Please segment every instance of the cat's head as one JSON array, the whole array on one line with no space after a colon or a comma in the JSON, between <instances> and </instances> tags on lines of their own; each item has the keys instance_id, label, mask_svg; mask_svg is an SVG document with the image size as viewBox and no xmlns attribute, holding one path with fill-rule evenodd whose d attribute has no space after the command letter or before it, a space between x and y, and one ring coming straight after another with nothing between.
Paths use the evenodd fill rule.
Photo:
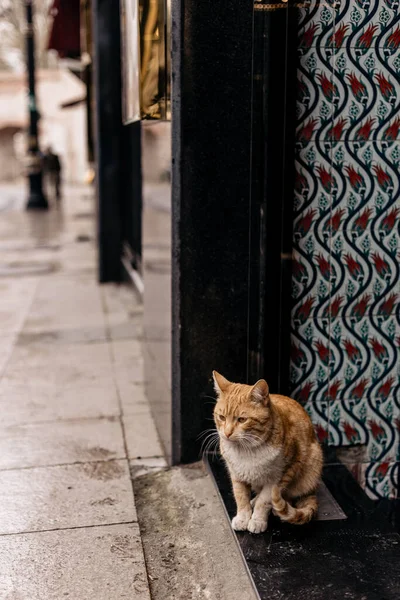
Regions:
<instances>
[{"instance_id":1,"label":"cat's head","mask_svg":"<svg viewBox=\"0 0 400 600\"><path fill-rule=\"evenodd\" d=\"M242 384L232 383L215 371L213 371L214 385L218 396L214 411L214 420L221 439L232 444L236 444L244 449L250 449L263 443L268 433L271 423L271 411L269 389L266 381L262 379L252 386Z\"/></svg>"}]
</instances>

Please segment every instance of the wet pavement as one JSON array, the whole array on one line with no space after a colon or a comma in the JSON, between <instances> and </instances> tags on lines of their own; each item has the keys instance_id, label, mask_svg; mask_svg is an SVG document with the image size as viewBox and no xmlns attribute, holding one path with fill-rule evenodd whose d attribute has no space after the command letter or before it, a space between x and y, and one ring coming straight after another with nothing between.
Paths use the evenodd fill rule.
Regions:
<instances>
[{"instance_id":1,"label":"wet pavement","mask_svg":"<svg viewBox=\"0 0 400 600\"><path fill-rule=\"evenodd\" d=\"M150 599L131 480L131 476L165 466L164 458L145 395L141 341L142 308L130 287L96 284L95 206L90 188L77 187L68 189L62 205L44 214L23 211L24 189L0 188L0 411L0 597L9 600L59 600L65 597L73 599L117 600L121 598Z\"/></svg>"}]
</instances>

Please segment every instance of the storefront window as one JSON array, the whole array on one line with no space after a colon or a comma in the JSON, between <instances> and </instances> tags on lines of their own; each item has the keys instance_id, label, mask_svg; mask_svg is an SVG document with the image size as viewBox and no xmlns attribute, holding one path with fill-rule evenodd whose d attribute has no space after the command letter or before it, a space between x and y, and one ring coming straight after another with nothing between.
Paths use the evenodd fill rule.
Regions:
<instances>
[{"instance_id":1,"label":"storefront window","mask_svg":"<svg viewBox=\"0 0 400 600\"><path fill-rule=\"evenodd\" d=\"M125 124L142 119L147 120L170 120L170 84L169 17L169 0L122 0L121 4L123 75L123 118Z\"/></svg>"}]
</instances>

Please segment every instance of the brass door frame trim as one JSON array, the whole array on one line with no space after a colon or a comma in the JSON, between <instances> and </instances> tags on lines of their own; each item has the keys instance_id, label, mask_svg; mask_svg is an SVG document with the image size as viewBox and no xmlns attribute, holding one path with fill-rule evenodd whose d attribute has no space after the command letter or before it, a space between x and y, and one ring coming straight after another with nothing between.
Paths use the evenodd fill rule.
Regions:
<instances>
[{"instance_id":1,"label":"brass door frame trim","mask_svg":"<svg viewBox=\"0 0 400 600\"><path fill-rule=\"evenodd\" d=\"M295 8L307 8L308 5L304 3L297 3L299 2L289 4L288 1L274 4L268 3L263 2L258 0L254 0L254 10L259 11L275 11L280 9ZM324 2L319 5L323 6L324 5L329 6Z\"/></svg>"}]
</instances>

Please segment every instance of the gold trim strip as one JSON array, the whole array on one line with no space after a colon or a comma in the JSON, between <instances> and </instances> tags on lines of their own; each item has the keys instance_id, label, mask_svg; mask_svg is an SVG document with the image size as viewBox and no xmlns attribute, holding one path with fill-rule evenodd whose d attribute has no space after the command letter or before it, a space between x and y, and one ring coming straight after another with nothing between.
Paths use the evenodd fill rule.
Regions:
<instances>
[{"instance_id":1,"label":"gold trim strip","mask_svg":"<svg viewBox=\"0 0 400 600\"><path fill-rule=\"evenodd\" d=\"M282 0L286 3L278 3L274 4L266 3L262 2L262 0L254 0L254 10L259 11L274 11L279 9L288 8L309 8L309 5L304 3L298 3L288 4L288 1ZM318 6L325 6L332 9L332 8L329 4L325 2L321 2Z\"/></svg>"},{"instance_id":2,"label":"gold trim strip","mask_svg":"<svg viewBox=\"0 0 400 600\"><path fill-rule=\"evenodd\" d=\"M254 5L254 10L259 11L274 11L281 8L288 8L288 4L262 4L258 3Z\"/></svg>"}]
</instances>

